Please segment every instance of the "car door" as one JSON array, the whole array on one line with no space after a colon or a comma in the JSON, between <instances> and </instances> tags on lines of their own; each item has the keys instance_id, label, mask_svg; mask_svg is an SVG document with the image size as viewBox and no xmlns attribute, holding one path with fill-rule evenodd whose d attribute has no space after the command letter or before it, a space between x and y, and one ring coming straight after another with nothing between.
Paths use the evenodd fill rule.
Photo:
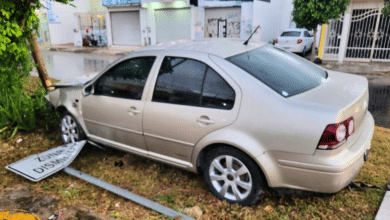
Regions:
<instances>
[{"instance_id":1,"label":"car door","mask_svg":"<svg viewBox=\"0 0 390 220\"><path fill-rule=\"evenodd\" d=\"M173 163L180 166L188 166L194 146L203 137L209 133L233 123L236 119L240 103L241 91L234 81L221 71L217 65L206 62L211 62L207 55L193 55L185 54L179 55L175 54L171 55L167 54L164 58L155 79L154 91L150 95L145 105L143 127L146 143L151 157Z\"/></svg>"},{"instance_id":2,"label":"car door","mask_svg":"<svg viewBox=\"0 0 390 220\"><path fill-rule=\"evenodd\" d=\"M93 84L94 88L93 94L86 96L82 101L82 110L84 121L88 131L88 138L100 142L107 143L111 145L118 145L122 148L138 151L146 154L147 150L142 131L142 121L144 106L143 98L145 85L156 58L155 56L145 56L127 59L120 62L101 75Z\"/></svg>"}]
</instances>

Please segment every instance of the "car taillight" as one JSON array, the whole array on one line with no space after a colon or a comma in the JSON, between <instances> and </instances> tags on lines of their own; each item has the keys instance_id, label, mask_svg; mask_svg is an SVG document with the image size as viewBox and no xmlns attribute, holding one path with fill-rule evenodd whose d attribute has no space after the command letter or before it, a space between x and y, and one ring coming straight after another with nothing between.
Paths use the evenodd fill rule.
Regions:
<instances>
[{"instance_id":1,"label":"car taillight","mask_svg":"<svg viewBox=\"0 0 390 220\"><path fill-rule=\"evenodd\" d=\"M348 124L348 135L349 137L352 133L353 135L354 129L354 121L352 117L348 119L346 123Z\"/></svg>"},{"instance_id":2,"label":"car taillight","mask_svg":"<svg viewBox=\"0 0 390 220\"><path fill-rule=\"evenodd\" d=\"M337 148L347 141L345 140L354 133L354 121L352 117L340 123L336 124L329 124L325 129L318 145L317 149L328 150L332 150Z\"/></svg>"},{"instance_id":3,"label":"car taillight","mask_svg":"<svg viewBox=\"0 0 390 220\"><path fill-rule=\"evenodd\" d=\"M278 39L276 39L275 42L275 44L278 43Z\"/></svg>"},{"instance_id":4,"label":"car taillight","mask_svg":"<svg viewBox=\"0 0 390 220\"><path fill-rule=\"evenodd\" d=\"M302 43L302 39L298 39L297 41L297 45L298 44Z\"/></svg>"}]
</instances>

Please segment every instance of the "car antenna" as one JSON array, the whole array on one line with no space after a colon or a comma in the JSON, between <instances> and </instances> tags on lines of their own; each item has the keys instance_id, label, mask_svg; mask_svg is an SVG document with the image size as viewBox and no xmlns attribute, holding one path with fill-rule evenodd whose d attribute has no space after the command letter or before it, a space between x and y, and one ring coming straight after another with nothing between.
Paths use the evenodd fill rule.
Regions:
<instances>
[{"instance_id":1,"label":"car antenna","mask_svg":"<svg viewBox=\"0 0 390 220\"><path fill-rule=\"evenodd\" d=\"M254 31L250 36L244 43L244 45L247 45L249 41L253 35L257 30L260 26L259 24Z\"/></svg>"}]
</instances>

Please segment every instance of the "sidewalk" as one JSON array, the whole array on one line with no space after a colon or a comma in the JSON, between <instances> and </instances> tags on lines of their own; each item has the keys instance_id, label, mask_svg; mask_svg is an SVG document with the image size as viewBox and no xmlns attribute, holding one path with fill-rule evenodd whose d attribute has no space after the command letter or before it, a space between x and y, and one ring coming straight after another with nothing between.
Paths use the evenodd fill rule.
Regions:
<instances>
[{"instance_id":1,"label":"sidewalk","mask_svg":"<svg viewBox=\"0 0 390 220\"><path fill-rule=\"evenodd\" d=\"M390 75L390 63L384 62L347 62L345 61L341 64L336 61L323 61L323 67L327 69L341 72L350 73L361 75Z\"/></svg>"},{"instance_id":2,"label":"sidewalk","mask_svg":"<svg viewBox=\"0 0 390 220\"><path fill-rule=\"evenodd\" d=\"M42 48L40 49L44 50L55 51L63 52L84 53L95 53L99 54L116 55L124 55L131 52L132 51L143 47L141 46L121 46L101 47L86 47L76 46L76 47L70 44L68 45L51 45L50 47Z\"/></svg>"}]
</instances>

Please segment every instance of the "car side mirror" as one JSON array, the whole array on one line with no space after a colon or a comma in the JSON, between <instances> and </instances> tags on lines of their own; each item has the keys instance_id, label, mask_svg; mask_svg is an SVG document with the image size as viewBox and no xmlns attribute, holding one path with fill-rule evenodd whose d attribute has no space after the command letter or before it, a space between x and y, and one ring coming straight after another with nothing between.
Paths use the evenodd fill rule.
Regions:
<instances>
[{"instance_id":1,"label":"car side mirror","mask_svg":"<svg viewBox=\"0 0 390 220\"><path fill-rule=\"evenodd\" d=\"M88 96L94 93L94 88L93 84L92 84L88 86L83 89L83 94L84 96Z\"/></svg>"}]
</instances>

